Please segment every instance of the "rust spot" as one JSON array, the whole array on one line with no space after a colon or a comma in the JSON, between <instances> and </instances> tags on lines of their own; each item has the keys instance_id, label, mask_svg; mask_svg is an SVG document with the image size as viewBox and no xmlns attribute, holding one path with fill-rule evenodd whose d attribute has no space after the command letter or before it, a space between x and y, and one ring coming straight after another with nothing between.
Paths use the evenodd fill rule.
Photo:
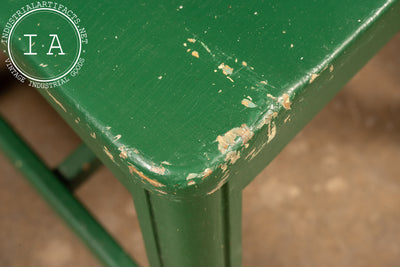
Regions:
<instances>
[{"instance_id":1,"label":"rust spot","mask_svg":"<svg viewBox=\"0 0 400 267\"><path fill-rule=\"evenodd\" d=\"M252 138L254 134L246 124L244 124L240 127L237 127L230 130L226 133L223 135L219 135L216 140L218 143L218 148L222 154L226 153L229 147L234 145L239 142L236 138L241 137L243 145L244 144L245 144Z\"/></svg>"},{"instance_id":2,"label":"rust spot","mask_svg":"<svg viewBox=\"0 0 400 267\"><path fill-rule=\"evenodd\" d=\"M149 178L146 176L141 172L136 169L133 165L129 164L128 167L129 170L131 174L137 173L136 174L138 175L143 179L150 183L152 185L158 187L164 187L166 186L157 181Z\"/></svg>"},{"instance_id":3,"label":"rust spot","mask_svg":"<svg viewBox=\"0 0 400 267\"><path fill-rule=\"evenodd\" d=\"M254 108L258 106L251 101L247 99L243 99L241 102L241 104L249 108Z\"/></svg>"},{"instance_id":4,"label":"rust spot","mask_svg":"<svg viewBox=\"0 0 400 267\"><path fill-rule=\"evenodd\" d=\"M196 51L192 51L191 55L192 53L192 57L193 56L197 58L199 58L199 53Z\"/></svg>"}]
</instances>

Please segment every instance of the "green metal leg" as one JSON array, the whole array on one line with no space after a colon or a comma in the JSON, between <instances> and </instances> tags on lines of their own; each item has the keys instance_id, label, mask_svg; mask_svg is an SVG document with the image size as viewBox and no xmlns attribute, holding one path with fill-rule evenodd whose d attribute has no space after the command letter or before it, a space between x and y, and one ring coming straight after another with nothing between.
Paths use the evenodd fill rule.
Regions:
<instances>
[{"instance_id":1,"label":"green metal leg","mask_svg":"<svg viewBox=\"0 0 400 267\"><path fill-rule=\"evenodd\" d=\"M25 143L7 124L0 116L0 147L8 158L12 161L17 168L48 203L77 235L92 251L105 266L114 267L121 267L129 266L134 267L138 266L123 250L95 219L64 185L43 163Z\"/></svg>"},{"instance_id":2,"label":"green metal leg","mask_svg":"<svg viewBox=\"0 0 400 267\"><path fill-rule=\"evenodd\" d=\"M145 241L149 261L152 267L197 267L214 267L228 267L241 266L241 192L231 190L230 185L227 184L209 197L186 200L169 200L140 189L133 193L136 208Z\"/></svg>"},{"instance_id":3,"label":"green metal leg","mask_svg":"<svg viewBox=\"0 0 400 267\"><path fill-rule=\"evenodd\" d=\"M67 186L69 188L72 190L76 189L78 187L95 171L101 166L101 162L92 151L86 144L82 144L72 152L58 167L54 172Z\"/></svg>"}]
</instances>

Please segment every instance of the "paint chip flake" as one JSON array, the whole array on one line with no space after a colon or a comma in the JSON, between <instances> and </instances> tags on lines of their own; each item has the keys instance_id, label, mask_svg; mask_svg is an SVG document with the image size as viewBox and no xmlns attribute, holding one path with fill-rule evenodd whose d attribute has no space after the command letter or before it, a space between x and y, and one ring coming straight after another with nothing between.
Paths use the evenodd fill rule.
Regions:
<instances>
[{"instance_id":1,"label":"paint chip flake","mask_svg":"<svg viewBox=\"0 0 400 267\"><path fill-rule=\"evenodd\" d=\"M224 74L227 75L231 75L233 72L233 68L229 67L230 66L223 64L225 63L221 63L218 67L218 69L221 69Z\"/></svg>"},{"instance_id":2,"label":"paint chip flake","mask_svg":"<svg viewBox=\"0 0 400 267\"><path fill-rule=\"evenodd\" d=\"M104 146L103 149L107 156L113 161L114 161L114 157L113 156L110 152L107 147Z\"/></svg>"},{"instance_id":3,"label":"paint chip flake","mask_svg":"<svg viewBox=\"0 0 400 267\"><path fill-rule=\"evenodd\" d=\"M192 173L188 174L188 176L186 178L186 180L190 180L198 177L198 174L194 173Z\"/></svg>"},{"instance_id":4,"label":"paint chip flake","mask_svg":"<svg viewBox=\"0 0 400 267\"><path fill-rule=\"evenodd\" d=\"M243 99L241 102L241 104L249 108L254 108L258 106L251 101L247 99Z\"/></svg>"},{"instance_id":5,"label":"paint chip flake","mask_svg":"<svg viewBox=\"0 0 400 267\"><path fill-rule=\"evenodd\" d=\"M160 167L152 166L150 169L150 171L157 174L164 175L165 173L165 169L164 167Z\"/></svg>"},{"instance_id":6,"label":"paint chip flake","mask_svg":"<svg viewBox=\"0 0 400 267\"><path fill-rule=\"evenodd\" d=\"M128 165L129 172L132 174L136 173L138 175L143 179L150 183L152 185L158 187L164 187L166 186L157 181L149 178L143 174L143 173L138 170L132 165Z\"/></svg>"},{"instance_id":7,"label":"paint chip flake","mask_svg":"<svg viewBox=\"0 0 400 267\"><path fill-rule=\"evenodd\" d=\"M292 104L290 100L289 99L289 95L287 93L283 93L281 97L280 96L281 101L280 101L282 105L286 110L290 110L291 108L291 104Z\"/></svg>"},{"instance_id":8,"label":"paint chip flake","mask_svg":"<svg viewBox=\"0 0 400 267\"><path fill-rule=\"evenodd\" d=\"M252 138L254 134L246 124L243 124L241 127L237 127L230 130L226 133L223 135L219 135L216 140L218 143L218 148L222 154L227 152L228 148L238 143L240 141L236 138L240 137L242 141L243 144L245 144Z\"/></svg>"},{"instance_id":9,"label":"paint chip flake","mask_svg":"<svg viewBox=\"0 0 400 267\"><path fill-rule=\"evenodd\" d=\"M199 53L196 51L192 51L191 55L192 53L192 57L193 56L197 58L199 58Z\"/></svg>"},{"instance_id":10,"label":"paint chip flake","mask_svg":"<svg viewBox=\"0 0 400 267\"><path fill-rule=\"evenodd\" d=\"M309 81L310 84L314 82L314 80L320 75L318 74L312 73Z\"/></svg>"}]
</instances>

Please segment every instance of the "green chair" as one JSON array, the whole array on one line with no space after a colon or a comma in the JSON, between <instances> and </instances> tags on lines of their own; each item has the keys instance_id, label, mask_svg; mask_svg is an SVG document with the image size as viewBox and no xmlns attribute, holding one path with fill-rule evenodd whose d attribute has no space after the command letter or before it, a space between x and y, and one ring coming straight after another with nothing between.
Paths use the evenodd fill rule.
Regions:
<instances>
[{"instance_id":1,"label":"green chair","mask_svg":"<svg viewBox=\"0 0 400 267\"><path fill-rule=\"evenodd\" d=\"M242 190L333 97L358 70L400 29L400 0L339 1L268 1L263 3L212 1L194 2L190 1L163 3L159 1L120 1L116 3L101 1L70 1L66 7L31 6L30 19L39 19L41 23L27 23L28 19L16 21L30 11L25 1L4 2L0 11L0 26L3 30L2 47L14 60L14 65L28 76L25 82L34 87L49 87L37 89L83 140L84 144L55 171L50 171L4 121L0 120L0 147L39 192L106 266L137 266L74 197L72 192L99 164L97 158L107 166L133 196L150 264L155 267L202 266L241 266L241 216ZM55 39L46 27L59 23L56 10L72 18L66 22L76 25L80 44L72 37ZM61 45L81 50L72 70L51 86L51 80L62 72L57 63L61 56ZM47 50L51 57L47 64L41 61L46 56L28 57ZM47 33L29 37L28 33ZM40 16L34 10L44 11ZM10 22L14 13L16 18Z\"/></svg>"}]
</instances>

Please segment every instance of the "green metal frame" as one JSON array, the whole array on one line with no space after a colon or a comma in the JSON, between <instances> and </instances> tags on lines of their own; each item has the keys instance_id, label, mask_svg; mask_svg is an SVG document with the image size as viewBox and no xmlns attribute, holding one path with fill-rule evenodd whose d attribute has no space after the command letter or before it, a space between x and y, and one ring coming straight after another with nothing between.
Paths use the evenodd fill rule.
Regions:
<instances>
[{"instance_id":1,"label":"green metal frame","mask_svg":"<svg viewBox=\"0 0 400 267\"><path fill-rule=\"evenodd\" d=\"M150 264L154 267L200 267L241 266L241 220L242 190L336 94L345 84L400 28L400 0L343 1L320 4L310 1L308 5L295 5L296 1L261 2L254 6L245 1L229 4L222 1L206 1L200 5L191 1L181 3L150 1L125 2L124 9L103 1L88 0L84 2L71 0L71 7L92 10L85 16L90 39L86 55L88 63L77 78L58 88L39 91L83 140L88 147L82 146L74 153L54 172L50 171L4 121L0 119L0 147L28 180L106 266L137 266L74 197L71 190L80 184L99 164L94 154L109 168L133 197ZM0 27L8 23L8 10L18 10L22 1L8 1L0 12ZM31 66L38 68L40 60ZM316 21L308 20L313 15ZM110 75L97 75L106 72Z\"/></svg>"},{"instance_id":2,"label":"green metal frame","mask_svg":"<svg viewBox=\"0 0 400 267\"><path fill-rule=\"evenodd\" d=\"M40 159L16 133L12 129L5 121L4 119L0 117L0 148L10 160L13 164L24 176L28 181L76 234L97 257L105 266L115 267L126 266L130 266L134 267L138 266L97 221L83 205L74 197L72 193L59 179L52 171L48 169Z\"/></svg>"},{"instance_id":3,"label":"green metal frame","mask_svg":"<svg viewBox=\"0 0 400 267\"><path fill-rule=\"evenodd\" d=\"M241 266L241 217L242 191L235 189L229 181L217 192L207 197L195 198L189 201L170 201L140 187L135 187L134 201L140 221L151 266ZM122 266L138 266L97 221L84 206L74 197L70 187L76 188L100 163L94 154L84 144L77 148L60 166L54 173L48 169L42 161L0 115L0 148L15 166L53 209L88 247L105 266L113 267Z\"/></svg>"}]
</instances>

